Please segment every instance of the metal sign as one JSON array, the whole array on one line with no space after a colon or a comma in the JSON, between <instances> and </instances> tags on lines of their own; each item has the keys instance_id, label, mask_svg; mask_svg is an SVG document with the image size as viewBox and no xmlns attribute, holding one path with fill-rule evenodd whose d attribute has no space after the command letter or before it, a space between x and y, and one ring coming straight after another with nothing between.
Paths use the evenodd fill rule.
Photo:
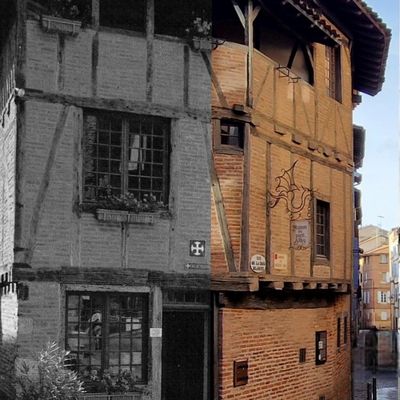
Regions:
<instances>
[{"instance_id":1,"label":"metal sign","mask_svg":"<svg viewBox=\"0 0 400 400\"><path fill-rule=\"evenodd\" d=\"M265 273L266 271L266 261L264 256L260 255L255 255L251 257L251 262L250 266L253 271L253 272L260 273Z\"/></svg>"},{"instance_id":2,"label":"metal sign","mask_svg":"<svg viewBox=\"0 0 400 400\"><path fill-rule=\"evenodd\" d=\"M310 247L310 220L300 220L298 221L292 221L292 247L296 249L305 249Z\"/></svg>"},{"instance_id":3,"label":"metal sign","mask_svg":"<svg viewBox=\"0 0 400 400\"><path fill-rule=\"evenodd\" d=\"M208 264L192 263L186 263L185 265L185 269L190 270L207 270L209 269L209 265Z\"/></svg>"},{"instance_id":4,"label":"metal sign","mask_svg":"<svg viewBox=\"0 0 400 400\"><path fill-rule=\"evenodd\" d=\"M205 240L190 240L190 256L197 257L204 257L205 255Z\"/></svg>"}]
</instances>

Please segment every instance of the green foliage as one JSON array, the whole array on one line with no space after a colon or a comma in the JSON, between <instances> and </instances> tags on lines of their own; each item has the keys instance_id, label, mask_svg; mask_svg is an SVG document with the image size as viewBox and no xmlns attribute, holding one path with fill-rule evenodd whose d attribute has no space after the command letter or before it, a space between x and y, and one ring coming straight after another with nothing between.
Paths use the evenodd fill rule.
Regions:
<instances>
[{"instance_id":1,"label":"green foliage","mask_svg":"<svg viewBox=\"0 0 400 400\"><path fill-rule=\"evenodd\" d=\"M77 399L79 394L84 392L83 385L76 373L69 369L69 352L60 349L58 345L54 342L48 344L46 348L40 352L37 360L30 366L24 363L18 368L15 380L16 396L16 400L73 400Z\"/></svg>"},{"instance_id":2,"label":"green foliage","mask_svg":"<svg viewBox=\"0 0 400 400\"><path fill-rule=\"evenodd\" d=\"M81 378L83 382L84 387L87 392L103 393L112 394L122 394L134 391L135 387L135 380L133 376L130 371L122 371L117 374L111 374L108 370L104 370L102 373L93 368L89 371L85 371Z\"/></svg>"}]
</instances>

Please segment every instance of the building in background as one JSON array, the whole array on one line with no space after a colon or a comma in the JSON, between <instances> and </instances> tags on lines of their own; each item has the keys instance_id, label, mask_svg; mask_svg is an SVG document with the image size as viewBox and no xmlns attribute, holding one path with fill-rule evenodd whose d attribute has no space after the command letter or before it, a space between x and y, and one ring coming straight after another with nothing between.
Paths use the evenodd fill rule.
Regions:
<instances>
[{"instance_id":1,"label":"building in background","mask_svg":"<svg viewBox=\"0 0 400 400\"><path fill-rule=\"evenodd\" d=\"M391 292L391 310L392 320L391 327L393 331L397 332L399 328L399 303L400 299L399 284L399 273L400 257L399 253L400 247L400 243L399 238L400 232L399 228L393 228L389 234L389 268L390 272Z\"/></svg>"},{"instance_id":2,"label":"building in background","mask_svg":"<svg viewBox=\"0 0 400 400\"><path fill-rule=\"evenodd\" d=\"M354 224L353 179L354 166L352 109L360 100L360 91L374 96L381 88L390 35L385 25L365 3L357 1L283 1L221 0L213 4L213 34L219 44L212 54L211 74L213 82L212 105L213 129L212 190L212 288L215 294L214 337L218 339L215 360L218 364L218 385L214 387L215 398L263 400L267 398L281 398L286 400L333 399L349 400L351 396L350 330Z\"/></svg>"},{"instance_id":3,"label":"building in background","mask_svg":"<svg viewBox=\"0 0 400 400\"><path fill-rule=\"evenodd\" d=\"M135 381L135 399L209 399L209 338L210 184L209 180L210 104L211 81L202 54L189 45L187 28L193 37L211 15L205 1L189 1L184 8L180 1L142 0L46 1L0 1L0 270L1 274L0 343L0 398L14 397L4 378L13 368L13 351L17 350L17 363L28 361L52 339L70 351L77 370L83 374L101 373L107 369L113 376L127 370Z\"/></svg>"},{"instance_id":4,"label":"building in background","mask_svg":"<svg viewBox=\"0 0 400 400\"><path fill-rule=\"evenodd\" d=\"M387 244L363 253L361 256L360 262L363 307L362 312L363 329L369 329L376 325L378 330L390 330L392 323L390 298L391 296L390 271L389 266L389 247Z\"/></svg>"}]
</instances>

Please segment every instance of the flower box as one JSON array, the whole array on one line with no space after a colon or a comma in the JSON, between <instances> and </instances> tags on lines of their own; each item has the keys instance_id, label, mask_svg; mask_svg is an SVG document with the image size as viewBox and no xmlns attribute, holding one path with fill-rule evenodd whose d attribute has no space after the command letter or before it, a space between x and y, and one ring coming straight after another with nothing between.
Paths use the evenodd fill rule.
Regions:
<instances>
[{"instance_id":1,"label":"flower box","mask_svg":"<svg viewBox=\"0 0 400 400\"><path fill-rule=\"evenodd\" d=\"M96 212L98 221L113 222L117 223L126 222L132 224L139 224L154 225L154 214L148 213L137 213L120 210L97 209Z\"/></svg>"},{"instance_id":2,"label":"flower box","mask_svg":"<svg viewBox=\"0 0 400 400\"><path fill-rule=\"evenodd\" d=\"M112 395L101 393L86 393L80 396L79 395L79 400L141 400L141 395L140 393L136 393L114 394L110 394Z\"/></svg>"},{"instance_id":3,"label":"flower box","mask_svg":"<svg viewBox=\"0 0 400 400\"><path fill-rule=\"evenodd\" d=\"M211 51L212 49L212 42L211 38L200 37L196 37L196 36L192 38L192 48L196 51Z\"/></svg>"},{"instance_id":4,"label":"flower box","mask_svg":"<svg viewBox=\"0 0 400 400\"><path fill-rule=\"evenodd\" d=\"M56 17L47 15L43 15L41 18L41 25L42 29L46 32L55 33L62 33L67 35L76 36L80 31L82 23L81 21L71 20L69 19Z\"/></svg>"},{"instance_id":5,"label":"flower box","mask_svg":"<svg viewBox=\"0 0 400 400\"><path fill-rule=\"evenodd\" d=\"M128 211L116 210L101 209L97 209L96 211L97 217L98 220L108 222L116 222L114 223L127 222L128 220Z\"/></svg>"}]
</instances>

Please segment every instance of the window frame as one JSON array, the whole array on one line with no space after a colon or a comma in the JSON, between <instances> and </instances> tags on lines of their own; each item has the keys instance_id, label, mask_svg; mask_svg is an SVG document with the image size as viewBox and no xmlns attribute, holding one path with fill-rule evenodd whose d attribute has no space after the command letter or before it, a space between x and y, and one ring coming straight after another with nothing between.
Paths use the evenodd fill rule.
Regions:
<instances>
[{"instance_id":1,"label":"window frame","mask_svg":"<svg viewBox=\"0 0 400 400\"><path fill-rule=\"evenodd\" d=\"M153 193L159 193L161 200L164 205L168 205L170 186L171 148L172 124L170 119L158 116L143 114L139 114L97 110L95 109L85 109L83 119L82 146L82 184L81 203L88 205L98 203L101 198L97 191L102 187L98 183L98 175L105 175L109 176L113 175L120 176L120 196L136 192L148 196ZM148 192L140 186L130 190L128 180L130 175L129 170L129 158L128 154L130 149L129 136L133 132L129 132L129 125L131 121L141 123L149 121L150 119L153 129L155 123L163 125L162 129L166 131L165 136L160 135L156 135L156 137L163 137L163 149L159 150L153 146L146 148L146 151L156 152L162 152L162 163L158 163L150 162L152 172L154 164L162 167L162 176L159 177L152 174L145 179L152 181L160 178L162 190L152 189L152 184ZM88 170L86 166L86 161L91 159L96 163L103 159L98 155L98 148L107 146L109 154L108 158L103 158L111 164L112 159L110 153L113 146L112 143L104 144L99 142L99 128L101 119L105 120L111 124L112 118L121 119L121 152L119 161L123 169L118 173L112 174L111 166L107 171L100 171L98 165L96 169ZM88 117L96 117L96 142L91 144L95 150L96 156L91 158L86 149L86 142L88 133L86 126ZM87 175L91 173L95 176L96 183L92 185L86 183ZM91 187L96 193L92 198L86 195L86 187ZM145 162L141 160L136 163L145 165ZM141 137L150 135L144 135L140 132L137 136ZM151 138L155 137L152 131Z\"/></svg>"},{"instance_id":2,"label":"window frame","mask_svg":"<svg viewBox=\"0 0 400 400\"><path fill-rule=\"evenodd\" d=\"M341 54L341 46L325 46L325 83L328 96L333 99L341 103L342 101L342 87Z\"/></svg>"},{"instance_id":3,"label":"window frame","mask_svg":"<svg viewBox=\"0 0 400 400\"><path fill-rule=\"evenodd\" d=\"M331 233L331 217L330 202L317 198L314 203L314 221L313 225L314 233L314 262L321 262L325 264L329 264L330 259L331 255L331 247L330 243ZM321 216L324 218L324 223L319 223L318 218L321 214L318 209L321 205L324 209L324 215ZM318 250L319 246L323 246L325 250L321 254ZM322 225L323 233L318 233L318 227ZM322 237L323 243L319 242L318 241L319 236Z\"/></svg>"},{"instance_id":4,"label":"window frame","mask_svg":"<svg viewBox=\"0 0 400 400\"><path fill-rule=\"evenodd\" d=\"M247 122L240 119L229 117L223 117L214 121L213 128L215 133L214 138L214 149L220 152L231 154L242 154L244 153L246 137L249 128ZM224 135L222 135L222 126L224 125L224 121L226 125L237 125L239 131L238 138L239 142L238 145L230 144L226 143L222 143L222 139Z\"/></svg>"},{"instance_id":5,"label":"window frame","mask_svg":"<svg viewBox=\"0 0 400 400\"><path fill-rule=\"evenodd\" d=\"M328 351L327 346L328 345L327 340L327 332L326 330L324 331L316 331L315 334L315 361L316 365L321 365L326 363L327 361L327 355ZM322 346L318 346L320 342L322 342Z\"/></svg>"},{"instance_id":6,"label":"window frame","mask_svg":"<svg viewBox=\"0 0 400 400\"><path fill-rule=\"evenodd\" d=\"M108 319L108 313L110 308L110 304L112 296L133 296L140 297L142 302L141 314L142 318L141 337L141 380L136 382L139 384L148 384L149 351L150 347L149 338L149 329L150 318L149 314L150 306L150 302L149 293L138 292L102 291L68 290L65 293L64 311L65 313L65 346L67 350L69 336L68 326L75 322L69 322L69 311L74 309L69 307L68 300L70 296L101 296L104 308L102 312L102 318L101 341L102 345L101 358L100 362L101 366L100 371L103 371L109 368L110 352L109 353L110 333L109 331L111 323ZM88 322L81 320L81 316L78 316L78 325L82 322ZM85 353L79 348L77 352L77 356L79 360L79 353ZM131 371L136 364L130 363L129 366ZM78 362L76 372L79 373L80 365ZM91 364L87 367L91 368L97 365ZM89 322L89 328L92 326L93 322ZM120 359L118 367L121 367ZM78 337L78 348L80 339ZM72 354L76 352L69 350ZM80 310L79 305L77 310ZM134 360L131 357L131 362ZM79 332L78 336L81 336ZM89 342L90 345L90 337Z\"/></svg>"}]
</instances>

